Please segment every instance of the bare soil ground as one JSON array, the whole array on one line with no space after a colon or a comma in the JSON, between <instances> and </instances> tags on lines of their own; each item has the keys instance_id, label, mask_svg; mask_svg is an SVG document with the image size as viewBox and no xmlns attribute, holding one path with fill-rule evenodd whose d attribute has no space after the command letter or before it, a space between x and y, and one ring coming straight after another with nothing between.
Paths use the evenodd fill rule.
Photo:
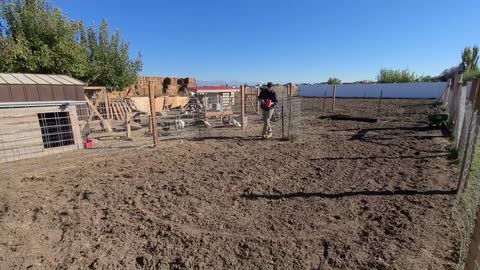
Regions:
<instances>
[{"instance_id":1,"label":"bare soil ground","mask_svg":"<svg viewBox=\"0 0 480 270\"><path fill-rule=\"evenodd\" d=\"M425 104L432 100L387 100L383 102L379 123L320 119L322 99L305 99L301 135L297 141L258 140L260 124L253 120L247 132L231 131L209 139L164 141L158 148L136 147L128 148L128 142L121 142L123 149L87 150L39 159L0 164L0 269L308 269L452 269L457 259L457 233L451 215L457 171L455 164L447 158L448 138L439 130L427 129ZM378 100L337 99L339 112L359 116L376 115Z\"/></svg>"}]
</instances>

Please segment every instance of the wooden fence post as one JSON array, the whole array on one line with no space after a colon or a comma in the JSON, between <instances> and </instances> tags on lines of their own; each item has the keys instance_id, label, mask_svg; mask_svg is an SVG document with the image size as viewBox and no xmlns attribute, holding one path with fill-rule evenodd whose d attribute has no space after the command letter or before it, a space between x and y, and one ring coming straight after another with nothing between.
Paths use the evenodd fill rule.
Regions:
<instances>
[{"instance_id":1,"label":"wooden fence post","mask_svg":"<svg viewBox=\"0 0 480 270\"><path fill-rule=\"evenodd\" d=\"M324 116L326 107L326 95L327 91L325 88L323 99L323 107L322 116Z\"/></svg>"},{"instance_id":2,"label":"wooden fence post","mask_svg":"<svg viewBox=\"0 0 480 270\"><path fill-rule=\"evenodd\" d=\"M131 138L131 126L130 122L131 118L131 114L129 113L128 113L126 115L126 136L127 138Z\"/></svg>"},{"instance_id":3,"label":"wooden fence post","mask_svg":"<svg viewBox=\"0 0 480 270\"><path fill-rule=\"evenodd\" d=\"M155 97L154 90L151 83L149 83L148 88L149 86L149 90L150 110L150 127L153 137L153 142L155 148L158 144L158 135L156 119L156 112Z\"/></svg>"},{"instance_id":4,"label":"wooden fence post","mask_svg":"<svg viewBox=\"0 0 480 270\"><path fill-rule=\"evenodd\" d=\"M380 113L382 100L383 96L383 90L381 90L379 103L377 113L377 118L379 114Z\"/></svg>"},{"instance_id":5,"label":"wooden fence post","mask_svg":"<svg viewBox=\"0 0 480 270\"><path fill-rule=\"evenodd\" d=\"M245 86L243 83L240 88L241 100L241 120L242 130L244 130L246 129L245 109Z\"/></svg>"},{"instance_id":6,"label":"wooden fence post","mask_svg":"<svg viewBox=\"0 0 480 270\"><path fill-rule=\"evenodd\" d=\"M256 102L257 106L257 113L260 114L260 104L261 104L258 98L258 97L260 94L260 87L257 87L257 93L256 98L257 104Z\"/></svg>"},{"instance_id":7,"label":"wooden fence post","mask_svg":"<svg viewBox=\"0 0 480 270\"><path fill-rule=\"evenodd\" d=\"M108 92L104 86L102 93L103 91L104 96L105 108L107 121L109 121L113 118L111 118L110 105L109 101Z\"/></svg>"},{"instance_id":8,"label":"wooden fence post","mask_svg":"<svg viewBox=\"0 0 480 270\"><path fill-rule=\"evenodd\" d=\"M333 97L332 104L332 111L335 111L336 99L336 85L333 85L333 90L332 99Z\"/></svg>"}]
</instances>

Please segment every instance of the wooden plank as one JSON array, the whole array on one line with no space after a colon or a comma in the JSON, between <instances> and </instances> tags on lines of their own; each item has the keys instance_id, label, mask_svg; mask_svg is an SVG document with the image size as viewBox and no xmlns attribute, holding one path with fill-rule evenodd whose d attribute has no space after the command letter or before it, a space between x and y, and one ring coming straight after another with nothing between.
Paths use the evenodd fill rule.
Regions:
<instances>
[{"instance_id":1,"label":"wooden plank","mask_svg":"<svg viewBox=\"0 0 480 270\"><path fill-rule=\"evenodd\" d=\"M245 85L242 84L240 88L241 102L241 122L242 130L244 130L246 129L245 122Z\"/></svg>"},{"instance_id":2,"label":"wooden plank","mask_svg":"<svg viewBox=\"0 0 480 270\"><path fill-rule=\"evenodd\" d=\"M20 121L25 120L21 118L36 118L38 121L38 117L37 113L26 112L28 113L16 114L12 114L14 113L8 114L0 114L0 121L2 120L11 119L15 119L16 121Z\"/></svg>"},{"instance_id":3,"label":"wooden plank","mask_svg":"<svg viewBox=\"0 0 480 270\"><path fill-rule=\"evenodd\" d=\"M131 114L132 112L132 111L129 104L128 105L128 100L123 100L124 109L126 110L127 114Z\"/></svg>"},{"instance_id":4,"label":"wooden plank","mask_svg":"<svg viewBox=\"0 0 480 270\"><path fill-rule=\"evenodd\" d=\"M119 114L116 108L115 103L116 102L112 101L110 103L112 111L113 116L112 119L117 120L119 120Z\"/></svg>"},{"instance_id":5,"label":"wooden plank","mask_svg":"<svg viewBox=\"0 0 480 270\"><path fill-rule=\"evenodd\" d=\"M471 100L473 107L474 112L476 110L480 112L480 78L478 78L473 81L471 90L470 94Z\"/></svg>"},{"instance_id":6,"label":"wooden plank","mask_svg":"<svg viewBox=\"0 0 480 270\"><path fill-rule=\"evenodd\" d=\"M43 148L43 141L41 137L34 138L33 139L16 141L12 142L8 142L0 143L0 151L9 150L19 149L32 147L35 146L42 146Z\"/></svg>"},{"instance_id":7,"label":"wooden plank","mask_svg":"<svg viewBox=\"0 0 480 270\"><path fill-rule=\"evenodd\" d=\"M111 119L110 112L110 108L108 96L108 92L107 94L105 90L103 93L104 93L104 97L105 107L107 119L109 120Z\"/></svg>"},{"instance_id":8,"label":"wooden plank","mask_svg":"<svg viewBox=\"0 0 480 270\"><path fill-rule=\"evenodd\" d=\"M123 118L123 114L124 114L121 109L117 101L116 102L115 100L114 105L118 114L118 120L122 120Z\"/></svg>"},{"instance_id":9,"label":"wooden plank","mask_svg":"<svg viewBox=\"0 0 480 270\"><path fill-rule=\"evenodd\" d=\"M72 127L72 131L74 138L74 142L77 147L77 149L83 149L83 141L81 133L78 122L78 118L75 107L71 107L69 108L69 112L70 122Z\"/></svg>"},{"instance_id":10,"label":"wooden plank","mask_svg":"<svg viewBox=\"0 0 480 270\"><path fill-rule=\"evenodd\" d=\"M39 121L38 117L36 115L34 116L30 115L27 117L9 117L11 118L1 117L0 120L0 127L4 126L8 126L9 127L13 125L18 125L31 124L38 123Z\"/></svg>"},{"instance_id":11,"label":"wooden plank","mask_svg":"<svg viewBox=\"0 0 480 270\"><path fill-rule=\"evenodd\" d=\"M476 79L472 82L471 90L469 94L469 95L468 99L473 103L474 103L478 90L478 85L479 81L480 80Z\"/></svg>"},{"instance_id":12,"label":"wooden plank","mask_svg":"<svg viewBox=\"0 0 480 270\"><path fill-rule=\"evenodd\" d=\"M88 96L85 93L84 97L87 102L88 103L91 110L92 111L85 123L83 123L80 127L80 129L84 130L85 125L89 124L92 120L95 114L95 111L98 105L97 104L98 100L94 100L96 101L92 104L92 103Z\"/></svg>"},{"instance_id":13,"label":"wooden plank","mask_svg":"<svg viewBox=\"0 0 480 270\"><path fill-rule=\"evenodd\" d=\"M156 113L155 96L153 87L151 83L149 85L149 90L150 110L151 113L150 118L150 123L151 131L153 135L153 142L155 148L158 144L158 134L156 120Z\"/></svg>"},{"instance_id":14,"label":"wooden plank","mask_svg":"<svg viewBox=\"0 0 480 270\"><path fill-rule=\"evenodd\" d=\"M0 149L0 156L5 155L10 155L10 156L27 154L32 153L39 152L43 152L45 148L44 149L43 143L40 145L35 145L27 146L16 149L7 149L9 150L4 149Z\"/></svg>"},{"instance_id":15,"label":"wooden plank","mask_svg":"<svg viewBox=\"0 0 480 270\"><path fill-rule=\"evenodd\" d=\"M332 99L333 97L332 104L332 111L335 111L336 101L336 85L333 86L333 90Z\"/></svg>"},{"instance_id":16,"label":"wooden plank","mask_svg":"<svg viewBox=\"0 0 480 270\"><path fill-rule=\"evenodd\" d=\"M113 131L112 130L111 125L106 121L105 120L101 114L100 114L96 108L89 99L85 96L86 100L88 104L91 108L93 112L93 114L97 115L100 119L109 132ZM81 129L83 129L82 127Z\"/></svg>"},{"instance_id":17,"label":"wooden plank","mask_svg":"<svg viewBox=\"0 0 480 270\"><path fill-rule=\"evenodd\" d=\"M37 125L31 124L24 124L15 126L10 126L7 128L0 128L0 136L9 135L13 135L25 132L32 132L37 130L39 131L40 130L38 124Z\"/></svg>"},{"instance_id":18,"label":"wooden plank","mask_svg":"<svg viewBox=\"0 0 480 270\"><path fill-rule=\"evenodd\" d=\"M23 140L27 140L37 138L41 138L42 136L40 129L41 128L36 128L38 129L21 132L17 132L10 134L6 134L0 135L0 144L2 143L18 141Z\"/></svg>"},{"instance_id":19,"label":"wooden plank","mask_svg":"<svg viewBox=\"0 0 480 270\"><path fill-rule=\"evenodd\" d=\"M121 100L117 102L117 104L121 112L122 116L122 120L125 119L126 119L126 110L125 110L123 102Z\"/></svg>"},{"instance_id":20,"label":"wooden plank","mask_svg":"<svg viewBox=\"0 0 480 270\"><path fill-rule=\"evenodd\" d=\"M44 150L45 150L43 146L44 145L40 146L34 146L22 149L21 151L13 150L9 150L0 152L0 163L5 162L18 160L37 157L40 155L44 155L47 154Z\"/></svg>"}]
</instances>

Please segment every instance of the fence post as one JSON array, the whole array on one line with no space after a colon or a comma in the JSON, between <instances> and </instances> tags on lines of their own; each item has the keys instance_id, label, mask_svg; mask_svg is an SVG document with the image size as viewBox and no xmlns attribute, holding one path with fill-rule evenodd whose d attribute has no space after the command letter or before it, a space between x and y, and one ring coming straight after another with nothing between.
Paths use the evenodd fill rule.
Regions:
<instances>
[{"instance_id":1,"label":"fence post","mask_svg":"<svg viewBox=\"0 0 480 270\"><path fill-rule=\"evenodd\" d=\"M475 109L478 109L479 104L480 92L480 78L476 78L478 79L475 79L473 84L472 85L471 91L474 91L475 93L474 97L472 102ZM474 89L474 85L476 86Z\"/></svg>"},{"instance_id":2,"label":"fence post","mask_svg":"<svg viewBox=\"0 0 480 270\"><path fill-rule=\"evenodd\" d=\"M246 129L245 113L245 86L243 83L240 88L241 100L241 120L242 130L244 130Z\"/></svg>"},{"instance_id":3,"label":"fence post","mask_svg":"<svg viewBox=\"0 0 480 270\"><path fill-rule=\"evenodd\" d=\"M383 96L383 90L381 90L379 103L377 113L377 118L379 114L380 113L382 100Z\"/></svg>"},{"instance_id":4,"label":"fence post","mask_svg":"<svg viewBox=\"0 0 480 270\"><path fill-rule=\"evenodd\" d=\"M458 149L461 135L464 123L466 111L465 112L466 100L467 100L466 95L466 84L465 87L461 81L460 82L458 89L458 100L456 106L456 112L457 112L455 121L454 130L455 148Z\"/></svg>"},{"instance_id":5,"label":"fence post","mask_svg":"<svg viewBox=\"0 0 480 270\"><path fill-rule=\"evenodd\" d=\"M327 91L325 88L323 99L323 104L322 109L323 107L322 116L326 115L325 114L325 111L326 107L325 109L326 103L326 95Z\"/></svg>"},{"instance_id":6,"label":"fence post","mask_svg":"<svg viewBox=\"0 0 480 270\"><path fill-rule=\"evenodd\" d=\"M332 111L335 111L336 99L336 85L333 85L333 90L332 99L333 97L332 104Z\"/></svg>"},{"instance_id":7,"label":"fence post","mask_svg":"<svg viewBox=\"0 0 480 270\"><path fill-rule=\"evenodd\" d=\"M287 134L287 138L290 139L291 131L292 107L292 100L291 85L290 85L286 87L288 88L287 89L288 97L287 95L288 111L288 119Z\"/></svg>"},{"instance_id":8,"label":"fence post","mask_svg":"<svg viewBox=\"0 0 480 270\"><path fill-rule=\"evenodd\" d=\"M158 144L158 135L156 119L156 112L155 97L154 90L152 86L152 85L151 81L148 85L149 91L150 111L150 127L153 137L153 143L155 148Z\"/></svg>"},{"instance_id":9,"label":"fence post","mask_svg":"<svg viewBox=\"0 0 480 270\"><path fill-rule=\"evenodd\" d=\"M260 94L260 87L257 87L256 103L257 105L257 113L260 114L260 102L258 98L258 97Z\"/></svg>"},{"instance_id":10,"label":"fence post","mask_svg":"<svg viewBox=\"0 0 480 270\"><path fill-rule=\"evenodd\" d=\"M102 93L103 91L104 96L105 108L106 113L107 121L110 121L111 120L110 115L110 107L108 95L108 92L104 86Z\"/></svg>"},{"instance_id":11,"label":"fence post","mask_svg":"<svg viewBox=\"0 0 480 270\"><path fill-rule=\"evenodd\" d=\"M282 112L281 110L282 116L281 115L282 119L282 139L283 139L287 138L285 136L285 95L286 94L282 93Z\"/></svg>"},{"instance_id":12,"label":"fence post","mask_svg":"<svg viewBox=\"0 0 480 270\"><path fill-rule=\"evenodd\" d=\"M131 114L128 112L127 111L126 118L126 136L127 138L131 138L131 126L130 122L131 118Z\"/></svg>"}]
</instances>

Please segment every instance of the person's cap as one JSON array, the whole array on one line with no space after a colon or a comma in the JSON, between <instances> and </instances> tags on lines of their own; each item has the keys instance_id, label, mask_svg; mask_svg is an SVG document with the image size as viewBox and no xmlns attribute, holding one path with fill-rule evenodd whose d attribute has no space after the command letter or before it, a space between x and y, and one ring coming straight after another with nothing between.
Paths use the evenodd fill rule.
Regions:
<instances>
[{"instance_id":1,"label":"person's cap","mask_svg":"<svg viewBox=\"0 0 480 270\"><path fill-rule=\"evenodd\" d=\"M273 87L273 83L272 82L269 82L267 83L267 87L270 87L268 88Z\"/></svg>"}]
</instances>

